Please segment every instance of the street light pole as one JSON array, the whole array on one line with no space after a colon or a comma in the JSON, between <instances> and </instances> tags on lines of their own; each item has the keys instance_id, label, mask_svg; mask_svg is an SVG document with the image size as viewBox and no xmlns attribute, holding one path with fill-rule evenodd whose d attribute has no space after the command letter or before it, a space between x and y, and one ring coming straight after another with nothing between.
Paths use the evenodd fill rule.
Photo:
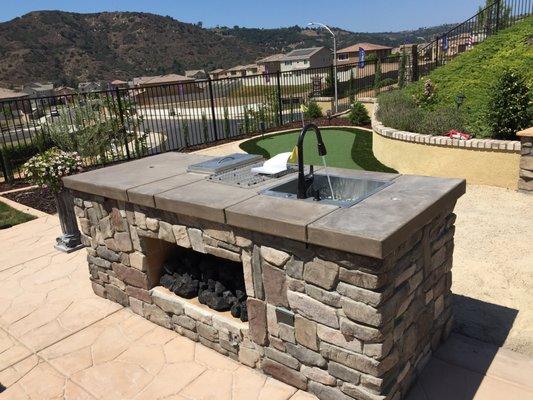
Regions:
<instances>
[{"instance_id":1,"label":"street light pole","mask_svg":"<svg viewBox=\"0 0 533 400\"><path fill-rule=\"evenodd\" d=\"M335 99L334 97L335 113L339 112L338 111L338 96L337 73L337 53L336 40L336 36L332 30L326 25L322 23L315 22L311 22L307 24L309 25L307 26L312 26L314 25L319 26L325 29L332 35L333 39L334 61L333 59L334 73L334 89L335 95L334 93Z\"/></svg>"}]
</instances>

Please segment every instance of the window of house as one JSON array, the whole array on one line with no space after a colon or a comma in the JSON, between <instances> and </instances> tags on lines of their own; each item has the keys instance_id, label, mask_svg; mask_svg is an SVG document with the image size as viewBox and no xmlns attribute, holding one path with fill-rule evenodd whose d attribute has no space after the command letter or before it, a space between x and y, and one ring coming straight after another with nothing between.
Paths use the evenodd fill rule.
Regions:
<instances>
[{"instance_id":1,"label":"window of house","mask_svg":"<svg viewBox=\"0 0 533 400\"><path fill-rule=\"evenodd\" d=\"M340 61L344 60L348 60L349 59L349 55L346 53L341 53L343 54L338 54L338 60Z\"/></svg>"},{"instance_id":2,"label":"window of house","mask_svg":"<svg viewBox=\"0 0 533 400\"><path fill-rule=\"evenodd\" d=\"M286 61L285 60L284 65L288 66L292 65L292 61Z\"/></svg>"}]
</instances>

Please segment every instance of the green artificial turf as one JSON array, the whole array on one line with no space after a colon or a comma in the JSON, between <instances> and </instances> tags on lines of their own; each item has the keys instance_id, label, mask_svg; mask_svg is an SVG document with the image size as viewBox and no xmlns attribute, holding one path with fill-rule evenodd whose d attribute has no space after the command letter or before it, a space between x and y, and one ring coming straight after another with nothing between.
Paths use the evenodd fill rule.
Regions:
<instances>
[{"instance_id":1,"label":"green artificial turf","mask_svg":"<svg viewBox=\"0 0 533 400\"><path fill-rule=\"evenodd\" d=\"M0 202L0 229L4 229L29 221L35 219L35 217L16 210L9 206L4 203Z\"/></svg>"},{"instance_id":2,"label":"green artificial turf","mask_svg":"<svg viewBox=\"0 0 533 400\"><path fill-rule=\"evenodd\" d=\"M320 129L327 151L326 161L328 166L342 168L384 172L397 172L381 163L374 157L372 150L372 133L364 130L341 128L343 129ZM266 158L270 158L275 155L284 152L290 152L296 144L300 130L254 138L240 144L240 148L249 153L262 155ZM305 137L304 146L304 164L323 165L322 159L317 152L317 143L315 133L310 130Z\"/></svg>"}]
</instances>

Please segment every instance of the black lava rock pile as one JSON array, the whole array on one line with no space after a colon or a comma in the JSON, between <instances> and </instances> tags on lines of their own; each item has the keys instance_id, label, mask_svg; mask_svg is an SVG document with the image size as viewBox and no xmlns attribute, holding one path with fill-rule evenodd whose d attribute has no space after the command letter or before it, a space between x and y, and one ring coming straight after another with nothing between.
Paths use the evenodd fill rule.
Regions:
<instances>
[{"instance_id":1,"label":"black lava rock pile","mask_svg":"<svg viewBox=\"0 0 533 400\"><path fill-rule=\"evenodd\" d=\"M233 317L239 318L244 322L248 321L248 316L246 302L246 296L243 273L242 264L226 260L216 257L190 251L172 255L163 266L163 274L160 280L160 284L181 297L188 299L198 297L199 302L217 311L230 311Z\"/></svg>"}]
</instances>

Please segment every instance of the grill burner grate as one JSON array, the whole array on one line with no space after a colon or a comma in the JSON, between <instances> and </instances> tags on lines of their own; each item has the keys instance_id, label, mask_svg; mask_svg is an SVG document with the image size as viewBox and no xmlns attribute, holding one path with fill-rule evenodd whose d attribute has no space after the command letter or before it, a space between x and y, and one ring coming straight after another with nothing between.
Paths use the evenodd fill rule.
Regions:
<instances>
[{"instance_id":1,"label":"grill burner grate","mask_svg":"<svg viewBox=\"0 0 533 400\"><path fill-rule=\"evenodd\" d=\"M253 173L251 172L251 168L263 165L263 162L256 162L258 163L251 164L241 167L211 175L208 179L214 182L217 182L233 186L249 188L285 175L291 173L296 172L296 167L291 167L279 174L273 175L265 175Z\"/></svg>"}]
</instances>

